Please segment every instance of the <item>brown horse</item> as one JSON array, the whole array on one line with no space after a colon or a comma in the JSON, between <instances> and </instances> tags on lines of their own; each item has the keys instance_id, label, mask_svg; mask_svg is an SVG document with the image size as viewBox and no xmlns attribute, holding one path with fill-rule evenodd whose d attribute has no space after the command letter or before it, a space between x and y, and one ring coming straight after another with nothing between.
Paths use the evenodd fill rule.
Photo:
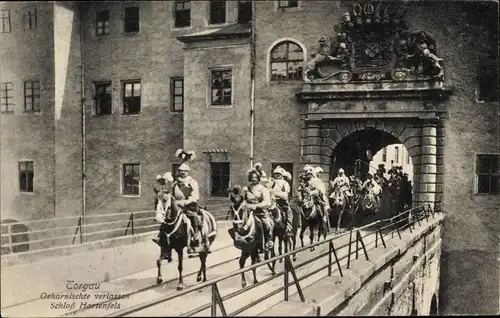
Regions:
<instances>
[{"instance_id":1,"label":"brown horse","mask_svg":"<svg viewBox=\"0 0 500 318\"><path fill-rule=\"evenodd\" d=\"M157 279L158 284L163 282L161 271L161 266L162 260L167 259L173 249L178 254L178 264L179 278L177 290L181 290L184 288L182 270L183 272L183 266L184 248L188 246L192 242L187 242L193 233L192 222L180 209L172 209L170 204L174 204L173 199L170 195L164 207L164 213L160 212L157 213L157 219L161 221L163 217L163 221L160 227L160 238L161 254L157 261L158 274ZM217 224L214 217L208 211L202 210L203 216L203 228L208 237L209 245L213 243L216 237L217 231ZM203 281L207 281L206 272L206 263L208 252L201 250L198 254L201 264L200 268L197 274L197 282ZM175 210L179 211L176 213L172 212Z\"/></svg>"},{"instance_id":2,"label":"brown horse","mask_svg":"<svg viewBox=\"0 0 500 318\"><path fill-rule=\"evenodd\" d=\"M309 233L310 243L313 244L314 242L314 232L316 228L318 232L318 242L323 234L325 240L328 230L328 224L325 224L321 215L321 208L312 196L306 195L301 189L302 197L302 202L298 203L301 209L302 225L299 236L301 243L302 247L304 247L304 243L303 238L304 233L307 228L309 229ZM311 251L314 251L315 247L311 247Z\"/></svg>"},{"instance_id":3,"label":"brown horse","mask_svg":"<svg viewBox=\"0 0 500 318\"><path fill-rule=\"evenodd\" d=\"M239 186L235 186L231 191L230 196L230 210L233 217L233 227L227 231L234 242L234 246L242 251L239 260L240 269L244 267L247 260L250 256L252 265L260 261L259 252L260 251L264 250L264 237L263 226L258 217L254 215L254 211L247 209ZM246 287L246 278L244 272L241 275L241 284L243 288ZM252 270L254 281L254 283L258 283L256 275L256 269ZM275 270L274 265L268 264L269 268L274 276ZM264 254L265 259L269 259L269 251ZM271 257L274 256L274 247L271 251Z\"/></svg>"}]
</instances>

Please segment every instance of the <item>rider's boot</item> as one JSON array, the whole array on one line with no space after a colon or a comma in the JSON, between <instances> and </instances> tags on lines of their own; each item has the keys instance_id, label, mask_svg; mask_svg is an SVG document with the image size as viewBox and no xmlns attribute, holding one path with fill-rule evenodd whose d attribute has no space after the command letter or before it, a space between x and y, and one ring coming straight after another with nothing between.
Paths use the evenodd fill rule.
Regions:
<instances>
[{"instance_id":1,"label":"rider's boot","mask_svg":"<svg viewBox=\"0 0 500 318\"><path fill-rule=\"evenodd\" d=\"M157 238L153 238L152 241L158 245L161 246L160 244L160 240L158 236Z\"/></svg>"}]
</instances>

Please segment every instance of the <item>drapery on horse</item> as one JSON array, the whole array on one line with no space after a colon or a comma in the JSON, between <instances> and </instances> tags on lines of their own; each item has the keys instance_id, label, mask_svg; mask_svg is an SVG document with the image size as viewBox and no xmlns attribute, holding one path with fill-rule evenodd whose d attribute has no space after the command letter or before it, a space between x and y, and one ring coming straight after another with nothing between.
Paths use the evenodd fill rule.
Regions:
<instances>
[{"instance_id":1,"label":"drapery on horse","mask_svg":"<svg viewBox=\"0 0 500 318\"><path fill-rule=\"evenodd\" d=\"M241 250L241 254L239 261L240 269L244 267L247 260L250 256L252 265L260 261L258 252L264 249L264 236L263 227L261 221L254 215L254 211L247 209L239 186L234 186L230 194L231 208L233 219L233 228L229 228L228 232L234 242L235 247ZM246 278L244 272L241 275L241 283L243 288L246 287ZM254 284L258 282L256 275L256 269L252 270L254 280ZM268 265L273 275L275 274L274 266ZM265 259L268 259L268 253L265 253ZM271 253L274 254L274 247Z\"/></svg>"},{"instance_id":2,"label":"drapery on horse","mask_svg":"<svg viewBox=\"0 0 500 318\"><path fill-rule=\"evenodd\" d=\"M337 189L331 193L329 197L331 206L332 212L338 215L338 219L337 223L336 232L339 232L339 229L341 224L342 218L344 213L347 212L349 213L347 198L345 194L339 189ZM352 215L351 217L351 222L352 220ZM351 215L353 211L352 210Z\"/></svg>"},{"instance_id":3,"label":"drapery on horse","mask_svg":"<svg viewBox=\"0 0 500 318\"><path fill-rule=\"evenodd\" d=\"M279 239L278 251L279 255L284 255L282 254L296 249L297 240L296 240L299 227L299 218L301 216L296 209L290 207L293 216L292 225L292 232L283 234L282 239ZM287 212L280 209L283 222L286 232L287 216ZM292 259L295 261L297 256L294 254ZM282 263L284 259L280 259L279 262ZM285 247L284 252L283 247Z\"/></svg>"},{"instance_id":4,"label":"drapery on horse","mask_svg":"<svg viewBox=\"0 0 500 318\"><path fill-rule=\"evenodd\" d=\"M372 213L376 214L380 208L377 203L373 189L366 189L365 194L361 196L359 203L359 207L363 213Z\"/></svg>"},{"instance_id":5,"label":"drapery on horse","mask_svg":"<svg viewBox=\"0 0 500 318\"><path fill-rule=\"evenodd\" d=\"M320 240L322 233L326 240L327 231L326 227L328 226L323 220L321 216L321 205L309 194L307 189L308 185L302 184L299 189L302 199L300 203L299 201L299 206L301 210L302 225L299 236L300 238L302 247L304 247L303 235L306 229L309 228L309 232L310 243L313 244L314 240L314 230L317 229L318 231L318 241ZM314 251L315 247L311 247L311 251Z\"/></svg>"},{"instance_id":6,"label":"drapery on horse","mask_svg":"<svg viewBox=\"0 0 500 318\"><path fill-rule=\"evenodd\" d=\"M158 203L156 220L161 223L160 230L160 238L161 254L157 261L158 274L157 279L158 284L163 283L161 272L161 263L171 252L171 250L175 250L178 256L178 264L179 278L177 290L181 290L184 288L182 272L183 270L183 264L184 248L190 244L187 239L191 238L194 231L192 227L189 218L183 213L181 209L172 209L173 199L169 194L168 199L164 206L161 201ZM217 231L217 225L214 217L208 211L201 210L204 215L203 227L208 235L209 246L213 243L216 237ZM197 275L197 282L203 281L207 281L206 272L206 262L208 253L205 251L200 251L198 255L201 265ZM179 212L174 213L175 210Z\"/></svg>"}]
</instances>

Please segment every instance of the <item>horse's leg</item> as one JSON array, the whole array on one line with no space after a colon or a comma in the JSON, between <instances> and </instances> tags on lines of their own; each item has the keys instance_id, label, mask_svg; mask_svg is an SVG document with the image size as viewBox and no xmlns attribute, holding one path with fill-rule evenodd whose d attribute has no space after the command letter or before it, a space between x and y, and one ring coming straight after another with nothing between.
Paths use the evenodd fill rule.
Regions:
<instances>
[{"instance_id":1,"label":"horse's leg","mask_svg":"<svg viewBox=\"0 0 500 318\"><path fill-rule=\"evenodd\" d=\"M309 232L310 244L312 245L314 242L314 226L311 222L309 225L309 229L310 233ZM316 248L312 247L310 249L310 251L314 251L315 249Z\"/></svg>"},{"instance_id":2,"label":"horse's leg","mask_svg":"<svg viewBox=\"0 0 500 318\"><path fill-rule=\"evenodd\" d=\"M182 272L183 270L183 249L179 247L179 248L176 249L176 251L178 255L178 264L179 280L177 288L178 292L179 291L184 289Z\"/></svg>"},{"instance_id":3,"label":"horse's leg","mask_svg":"<svg viewBox=\"0 0 500 318\"><path fill-rule=\"evenodd\" d=\"M245 263L250 254L244 251L242 251L239 260L240 269L242 269L245 265ZM241 284L242 288L245 288L246 286L246 279L245 274L243 271L241 274Z\"/></svg>"},{"instance_id":4,"label":"horse's leg","mask_svg":"<svg viewBox=\"0 0 500 318\"><path fill-rule=\"evenodd\" d=\"M305 231L308 226L307 219L306 221L304 217L302 220L302 225L300 229L300 232L299 237L301 242L301 246L304 247L304 242L303 238L304 234Z\"/></svg>"},{"instance_id":5,"label":"horse's leg","mask_svg":"<svg viewBox=\"0 0 500 318\"><path fill-rule=\"evenodd\" d=\"M258 255L257 249L256 249L252 252L251 257L251 264L253 265L257 263L258 261L259 256ZM253 283L255 284L259 283L258 282L256 275L256 268L252 269L253 279Z\"/></svg>"},{"instance_id":6,"label":"horse's leg","mask_svg":"<svg viewBox=\"0 0 500 318\"><path fill-rule=\"evenodd\" d=\"M290 244L291 246L291 250L295 250L296 249L297 241L297 229L294 229ZM292 256L293 261L296 261L297 259L297 257L295 253Z\"/></svg>"},{"instance_id":7,"label":"horse's leg","mask_svg":"<svg viewBox=\"0 0 500 318\"><path fill-rule=\"evenodd\" d=\"M197 278L197 282L198 282L202 281L202 277L204 282L207 280L206 275L206 262L208 253L206 252L200 252L199 255L199 257L201 264L200 268L198 272ZM203 277L201 276L203 275Z\"/></svg>"},{"instance_id":8,"label":"horse's leg","mask_svg":"<svg viewBox=\"0 0 500 318\"><path fill-rule=\"evenodd\" d=\"M339 230L340 227L341 223L341 222L345 207L343 208L341 208L340 212L339 210L339 215L337 225L336 231L338 234Z\"/></svg>"},{"instance_id":9,"label":"horse's leg","mask_svg":"<svg viewBox=\"0 0 500 318\"><path fill-rule=\"evenodd\" d=\"M278 254L281 255L283 254L283 239L284 235L283 237L278 237L278 245L279 243L278 250ZM282 257L281 259L280 257L279 263L282 263L283 261ZM285 243L286 245L286 242Z\"/></svg>"}]
</instances>

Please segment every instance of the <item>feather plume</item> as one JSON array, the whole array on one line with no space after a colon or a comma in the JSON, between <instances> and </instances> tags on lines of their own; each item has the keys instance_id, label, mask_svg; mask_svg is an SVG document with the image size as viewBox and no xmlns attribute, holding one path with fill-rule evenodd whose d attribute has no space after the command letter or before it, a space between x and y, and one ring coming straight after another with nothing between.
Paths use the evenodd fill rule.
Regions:
<instances>
[{"instance_id":1,"label":"feather plume","mask_svg":"<svg viewBox=\"0 0 500 318\"><path fill-rule=\"evenodd\" d=\"M175 156L181 159L182 159L181 156L182 152L183 154L183 149L177 149L176 153L175 151Z\"/></svg>"},{"instance_id":2,"label":"feather plume","mask_svg":"<svg viewBox=\"0 0 500 318\"><path fill-rule=\"evenodd\" d=\"M195 152L193 151L190 151L186 152L186 160L189 161L194 161L196 157Z\"/></svg>"},{"instance_id":3,"label":"feather plume","mask_svg":"<svg viewBox=\"0 0 500 318\"><path fill-rule=\"evenodd\" d=\"M167 182L173 182L174 180L174 179L171 172L166 172L163 177Z\"/></svg>"}]
</instances>

